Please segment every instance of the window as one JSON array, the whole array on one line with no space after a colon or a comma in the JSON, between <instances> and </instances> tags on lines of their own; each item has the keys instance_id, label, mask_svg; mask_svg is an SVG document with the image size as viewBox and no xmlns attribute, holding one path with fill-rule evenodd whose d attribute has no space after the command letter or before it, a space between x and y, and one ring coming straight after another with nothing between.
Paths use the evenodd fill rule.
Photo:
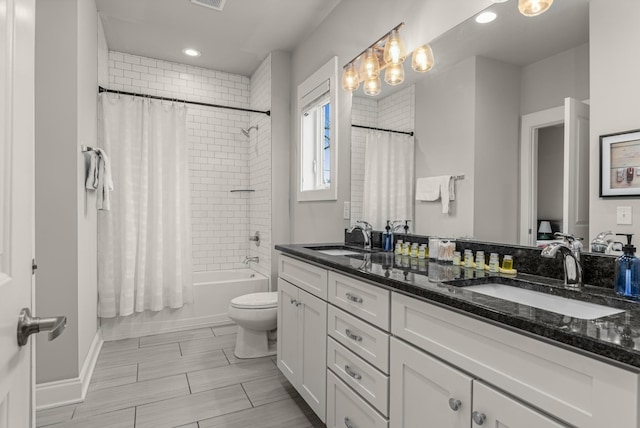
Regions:
<instances>
[{"instance_id":1,"label":"window","mask_svg":"<svg viewBox=\"0 0 640 428\"><path fill-rule=\"evenodd\" d=\"M337 143L336 138L336 90L335 85L337 73L337 58L334 58L298 87L298 103L300 115L300 137L299 152L300 156L299 171L299 188L298 201L321 200L337 200L336 179L337 175L336 166Z\"/></svg>"}]
</instances>

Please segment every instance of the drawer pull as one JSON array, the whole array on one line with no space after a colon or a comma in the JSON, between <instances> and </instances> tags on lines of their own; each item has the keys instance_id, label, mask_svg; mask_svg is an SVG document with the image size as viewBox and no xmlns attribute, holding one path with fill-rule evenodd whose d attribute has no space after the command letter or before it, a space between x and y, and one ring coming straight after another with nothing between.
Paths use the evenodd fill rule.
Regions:
<instances>
[{"instance_id":1,"label":"drawer pull","mask_svg":"<svg viewBox=\"0 0 640 428\"><path fill-rule=\"evenodd\" d=\"M350 293L346 293L346 298L351 301L357 303L363 303L363 299L361 297L357 296L354 295Z\"/></svg>"},{"instance_id":2,"label":"drawer pull","mask_svg":"<svg viewBox=\"0 0 640 428\"><path fill-rule=\"evenodd\" d=\"M361 375L354 371L348 366L350 365L345 365L344 370L345 368L346 373L352 377L357 380L359 380L363 377Z\"/></svg>"},{"instance_id":3,"label":"drawer pull","mask_svg":"<svg viewBox=\"0 0 640 428\"><path fill-rule=\"evenodd\" d=\"M345 332L346 336L351 339L358 342L362 341L362 336L356 335L352 333L349 329L346 329Z\"/></svg>"},{"instance_id":4,"label":"drawer pull","mask_svg":"<svg viewBox=\"0 0 640 428\"><path fill-rule=\"evenodd\" d=\"M358 428L354 425L353 425L348 417L345 417L344 420L345 426L348 428Z\"/></svg>"},{"instance_id":5,"label":"drawer pull","mask_svg":"<svg viewBox=\"0 0 640 428\"><path fill-rule=\"evenodd\" d=\"M449 401L449 405L452 411L458 411L461 406L461 401L453 398L450 398Z\"/></svg>"},{"instance_id":6,"label":"drawer pull","mask_svg":"<svg viewBox=\"0 0 640 428\"><path fill-rule=\"evenodd\" d=\"M472 414L472 418L475 424L476 423L478 425L483 425L486 420L486 416L484 413L480 413L476 411L475 410Z\"/></svg>"}]
</instances>

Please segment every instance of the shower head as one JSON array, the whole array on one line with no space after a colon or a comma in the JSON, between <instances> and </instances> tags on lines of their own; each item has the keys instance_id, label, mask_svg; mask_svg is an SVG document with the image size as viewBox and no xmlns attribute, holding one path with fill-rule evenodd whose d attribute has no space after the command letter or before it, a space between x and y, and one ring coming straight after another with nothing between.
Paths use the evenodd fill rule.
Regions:
<instances>
[{"instance_id":1,"label":"shower head","mask_svg":"<svg viewBox=\"0 0 640 428\"><path fill-rule=\"evenodd\" d=\"M258 130L258 125L255 125L250 127L245 129L246 128L241 128L241 131L244 136L248 137L250 136L250 132L253 128L254 129Z\"/></svg>"}]
</instances>

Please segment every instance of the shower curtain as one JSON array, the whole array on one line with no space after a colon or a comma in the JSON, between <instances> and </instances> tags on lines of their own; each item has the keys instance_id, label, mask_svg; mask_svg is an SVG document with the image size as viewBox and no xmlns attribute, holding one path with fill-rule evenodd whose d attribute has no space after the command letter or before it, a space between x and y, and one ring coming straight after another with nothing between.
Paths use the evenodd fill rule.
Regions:
<instances>
[{"instance_id":1,"label":"shower curtain","mask_svg":"<svg viewBox=\"0 0 640 428\"><path fill-rule=\"evenodd\" d=\"M111 194L111 211L98 211L98 272L99 316L104 317L124 316L146 310L159 311L165 307L178 308L191 299L192 280L190 208L186 120L187 108L183 105L135 97L99 94L99 144L111 158L114 190Z\"/></svg>"},{"instance_id":2,"label":"shower curtain","mask_svg":"<svg viewBox=\"0 0 640 428\"><path fill-rule=\"evenodd\" d=\"M383 230L387 220L413 220L414 149L414 137L402 134L376 131L369 131L367 135L365 153L363 219L372 224L374 230Z\"/></svg>"}]
</instances>

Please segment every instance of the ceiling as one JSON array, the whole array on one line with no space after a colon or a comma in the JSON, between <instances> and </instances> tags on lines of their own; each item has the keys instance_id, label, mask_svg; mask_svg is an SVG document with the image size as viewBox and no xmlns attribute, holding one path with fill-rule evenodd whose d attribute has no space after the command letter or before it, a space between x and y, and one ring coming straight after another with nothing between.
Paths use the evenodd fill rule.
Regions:
<instances>
[{"instance_id":1,"label":"ceiling","mask_svg":"<svg viewBox=\"0 0 640 428\"><path fill-rule=\"evenodd\" d=\"M314 30L341 0L227 0L222 12L194 4L189 0L96 0L97 9L101 17L109 49L126 53L192 65L246 76L250 76L271 51L278 50L291 51ZM181 51L186 48L198 49L202 55L196 58L187 57Z\"/></svg>"}]
</instances>

